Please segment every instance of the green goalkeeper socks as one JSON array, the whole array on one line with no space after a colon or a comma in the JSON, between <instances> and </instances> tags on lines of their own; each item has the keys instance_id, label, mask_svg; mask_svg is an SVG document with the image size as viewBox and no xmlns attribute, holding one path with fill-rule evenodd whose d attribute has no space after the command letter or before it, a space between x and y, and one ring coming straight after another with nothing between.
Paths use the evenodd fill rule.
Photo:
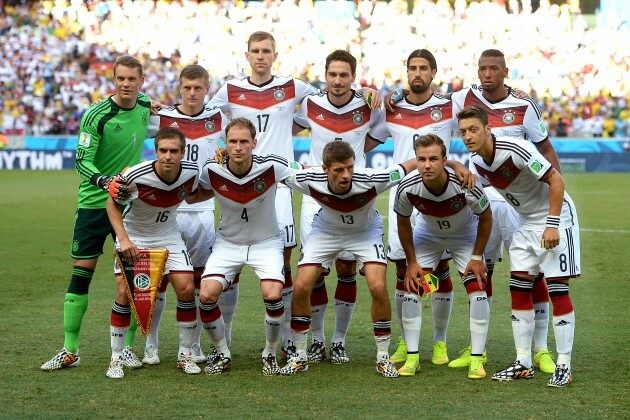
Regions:
<instances>
[{"instance_id":1,"label":"green goalkeeper socks","mask_svg":"<svg viewBox=\"0 0 630 420\"><path fill-rule=\"evenodd\" d=\"M79 295L71 293L66 293L64 304L64 330L65 336L64 347L68 352L75 353L78 351L78 345L81 326L83 317L88 307L88 295L86 294Z\"/></svg>"},{"instance_id":2,"label":"green goalkeeper socks","mask_svg":"<svg viewBox=\"0 0 630 420\"><path fill-rule=\"evenodd\" d=\"M133 349L134 340L138 325L135 317L132 313L131 317L129 329L126 336L125 343L125 347L132 347Z\"/></svg>"}]
</instances>

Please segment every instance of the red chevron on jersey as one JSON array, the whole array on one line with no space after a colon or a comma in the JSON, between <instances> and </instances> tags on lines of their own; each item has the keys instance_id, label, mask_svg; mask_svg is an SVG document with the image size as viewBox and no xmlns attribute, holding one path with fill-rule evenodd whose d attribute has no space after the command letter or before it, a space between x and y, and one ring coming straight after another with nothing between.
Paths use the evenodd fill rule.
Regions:
<instances>
[{"instance_id":1,"label":"red chevron on jersey","mask_svg":"<svg viewBox=\"0 0 630 420\"><path fill-rule=\"evenodd\" d=\"M400 107L396 107L394 112L387 111L386 119L387 123L402 125L414 129L418 129L445 120L452 119L452 102L449 102L442 105L433 106L420 110L414 110Z\"/></svg>"},{"instance_id":2,"label":"red chevron on jersey","mask_svg":"<svg viewBox=\"0 0 630 420\"><path fill-rule=\"evenodd\" d=\"M321 206L325 206L337 211L344 213L349 213L364 207L378 195L375 186L362 193L343 198L337 196L332 194L324 194L309 186L310 193L311 197L317 201Z\"/></svg>"},{"instance_id":3,"label":"red chevron on jersey","mask_svg":"<svg viewBox=\"0 0 630 420\"><path fill-rule=\"evenodd\" d=\"M471 89L467 94L464 104L464 108L473 105L478 105L488 113L488 121L491 127L519 126L523 125L526 111L527 111L527 105L509 107L505 108L490 108L475 95Z\"/></svg>"},{"instance_id":4,"label":"red chevron on jersey","mask_svg":"<svg viewBox=\"0 0 630 420\"><path fill-rule=\"evenodd\" d=\"M357 127L359 127L369 123L371 115L371 111L367 104L348 112L341 114L334 113L320 106L313 101L308 102L308 117L310 120L324 128L337 133L345 133L350 131Z\"/></svg>"},{"instance_id":5,"label":"red chevron on jersey","mask_svg":"<svg viewBox=\"0 0 630 420\"><path fill-rule=\"evenodd\" d=\"M174 206L185 200L193 191L192 191L195 180L195 178L193 177L175 189L169 191L154 187L138 183L136 184L138 189L138 198L148 204L155 207L166 208Z\"/></svg>"},{"instance_id":6,"label":"red chevron on jersey","mask_svg":"<svg viewBox=\"0 0 630 420\"><path fill-rule=\"evenodd\" d=\"M183 118L175 118L163 115L160 116L160 128L170 127L178 129L183 132L186 138L190 140L195 140L222 131L222 119L219 111L214 114L213 116L198 120L190 120Z\"/></svg>"},{"instance_id":7,"label":"red chevron on jersey","mask_svg":"<svg viewBox=\"0 0 630 420\"><path fill-rule=\"evenodd\" d=\"M291 99L295 98L295 85L293 79L284 84L279 86L274 86L264 90L260 91L251 90L243 88L230 84L227 85L229 103L240 105L251 108L262 110Z\"/></svg>"},{"instance_id":8,"label":"red chevron on jersey","mask_svg":"<svg viewBox=\"0 0 630 420\"><path fill-rule=\"evenodd\" d=\"M213 172L210 178L211 185L216 194L220 194L228 199L241 204L247 203L257 198L262 195L271 188L275 186L276 182L274 168L272 165L258 176L242 184L236 183Z\"/></svg>"},{"instance_id":9,"label":"red chevron on jersey","mask_svg":"<svg viewBox=\"0 0 630 420\"><path fill-rule=\"evenodd\" d=\"M444 218L452 216L458 213L467 206L467 203L464 192L451 197L443 201L434 201L408 192L407 196L411 204L420 212L426 215L440 218Z\"/></svg>"},{"instance_id":10,"label":"red chevron on jersey","mask_svg":"<svg viewBox=\"0 0 630 420\"><path fill-rule=\"evenodd\" d=\"M493 187L501 189L506 189L519 174L522 171L516 166L511 157L510 157L494 171L489 171L481 167L475 163L475 167L480 176L485 177Z\"/></svg>"}]
</instances>

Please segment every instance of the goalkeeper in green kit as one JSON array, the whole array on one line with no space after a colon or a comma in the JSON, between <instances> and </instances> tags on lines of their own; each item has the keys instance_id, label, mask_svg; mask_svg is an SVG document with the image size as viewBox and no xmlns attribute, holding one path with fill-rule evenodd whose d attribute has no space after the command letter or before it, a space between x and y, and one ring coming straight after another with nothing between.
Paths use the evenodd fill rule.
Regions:
<instances>
[{"instance_id":1,"label":"goalkeeper in green kit","mask_svg":"<svg viewBox=\"0 0 630 420\"><path fill-rule=\"evenodd\" d=\"M42 370L50 371L80 365L78 344L82 320L88 306L88 293L90 283L107 237L115 235L106 213L106 203L110 189L115 195L118 181L113 178L124 169L140 162L150 114L150 99L138 92L144 81L142 64L130 55L117 58L113 68L113 82L115 86L115 94L88 109L82 117L76 152L76 171L82 179L79 189L71 252L73 263L71 279L65 296L64 309L64 348L50 360L41 366ZM126 363L131 367L138 367L142 364L129 349Z\"/></svg>"}]
</instances>

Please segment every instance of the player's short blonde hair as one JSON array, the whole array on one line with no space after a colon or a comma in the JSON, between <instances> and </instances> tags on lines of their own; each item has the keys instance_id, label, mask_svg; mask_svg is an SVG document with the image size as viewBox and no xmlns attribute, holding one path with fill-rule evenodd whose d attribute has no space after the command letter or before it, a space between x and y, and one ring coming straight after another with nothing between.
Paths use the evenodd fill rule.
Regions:
<instances>
[{"instance_id":1,"label":"player's short blonde hair","mask_svg":"<svg viewBox=\"0 0 630 420\"><path fill-rule=\"evenodd\" d=\"M203 67L199 65L195 64L191 64L186 66L182 70L180 74L179 79L180 84L182 83L182 79L192 80L200 78L203 78L205 84L207 87L210 83L208 71Z\"/></svg>"},{"instance_id":2,"label":"player's short blonde hair","mask_svg":"<svg viewBox=\"0 0 630 420\"><path fill-rule=\"evenodd\" d=\"M121 56L117 58L114 64L113 69L113 75L116 76L116 71L119 65L130 68L137 68L139 72L139 76L143 78L143 69L142 65L139 60L131 56L125 55L126 56Z\"/></svg>"},{"instance_id":3,"label":"player's short blonde hair","mask_svg":"<svg viewBox=\"0 0 630 420\"><path fill-rule=\"evenodd\" d=\"M249 51L252 43L259 42L265 40L270 40L272 44L272 48L274 53L276 49L276 44L275 39L271 33L263 31L256 31L250 35L248 39L247 44L248 51Z\"/></svg>"},{"instance_id":4,"label":"player's short blonde hair","mask_svg":"<svg viewBox=\"0 0 630 420\"><path fill-rule=\"evenodd\" d=\"M355 160L355 155L354 151L350 145L346 142L337 140L339 141L332 141L326 144L323 150L322 156L322 160L325 166L329 167L336 162L344 162L351 158Z\"/></svg>"},{"instance_id":5,"label":"player's short blonde hair","mask_svg":"<svg viewBox=\"0 0 630 420\"><path fill-rule=\"evenodd\" d=\"M235 118L230 121L227 125L225 129L226 139L229 132L232 128L236 127L240 127L248 129L251 135L251 139L254 140L256 137L256 129L253 123L249 119L240 117L239 118Z\"/></svg>"},{"instance_id":6,"label":"player's short blonde hair","mask_svg":"<svg viewBox=\"0 0 630 420\"><path fill-rule=\"evenodd\" d=\"M417 138L414 142L414 149L417 153L418 148L425 148L434 145L440 146L442 158L447 156L446 147L442 139L438 136L434 134L425 134L427 135L422 135Z\"/></svg>"}]
</instances>

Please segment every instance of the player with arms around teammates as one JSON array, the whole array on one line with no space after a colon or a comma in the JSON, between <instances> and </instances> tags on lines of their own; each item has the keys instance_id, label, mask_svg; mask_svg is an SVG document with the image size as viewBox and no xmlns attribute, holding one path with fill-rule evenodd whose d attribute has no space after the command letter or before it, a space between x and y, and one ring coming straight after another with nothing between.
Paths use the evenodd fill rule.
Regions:
<instances>
[{"instance_id":1,"label":"player with arms around teammates","mask_svg":"<svg viewBox=\"0 0 630 420\"><path fill-rule=\"evenodd\" d=\"M326 57L325 74L328 91L306 97L294 119L298 126L310 129L311 143L309 154L309 165L319 166L323 163L322 154L326 145L332 141L343 141L351 146L356 156L355 167L365 168L365 152L386 140L386 136L373 133L374 129L384 116L379 109L373 110L367 105L363 94L354 91L351 86L356 77L357 60L348 52L343 50L336 50ZM331 341L330 359L333 364L347 363L349 359L345 348L346 344L345 340L352 316L357 293L356 276L356 265L353 256L343 251L336 259L336 266L338 281L335 296L335 330ZM310 363L320 363L326 356L324 329L324 316L328 301L327 292L324 279L329 272L328 267L315 284L311 297L312 315L312 343L307 353ZM320 205L311 196L304 196L301 211L300 233L302 246L308 243L310 231L314 216L320 209Z\"/></svg>"},{"instance_id":2,"label":"player with arms around teammates","mask_svg":"<svg viewBox=\"0 0 630 420\"><path fill-rule=\"evenodd\" d=\"M226 138L223 129L228 122L227 118L219 108L204 105L204 100L210 89L209 75L206 69L193 63L182 69L179 79L179 90L182 102L167 108L160 109L157 115L150 118L148 137L154 136L157 130L168 127L178 128L186 137L186 145L184 159L197 165L200 171L207 160L213 156L220 141ZM195 283L195 298L198 304L198 292L201 274L212 249L215 240L214 201L210 200L192 205L184 203L178 208L177 221L194 269ZM160 361L158 353L158 332L160 320L166 304L166 287L168 282L164 281L156 302L151 332L147 337L143 363L156 364ZM200 363L206 360L200 346L201 322L198 314L198 326L192 350L193 362ZM234 307L227 305L221 308L226 312Z\"/></svg>"},{"instance_id":3,"label":"player with arms around teammates","mask_svg":"<svg viewBox=\"0 0 630 420\"><path fill-rule=\"evenodd\" d=\"M321 208L314 216L312 228L300 259L293 300L291 327L297 355L291 358L279 373L286 375L293 375L308 370L307 341L311 320L311 305L310 295L324 268L329 268L334 258L342 251L353 257L363 268L372 300L372 319L374 336L377 348L376 369L383 377L397 377L398 373L390 360L388 351L391 337L391 309L386 283L386 254L383 242L383 224L375 205L377 195L397 184L416 165L412 159L384 170L354 169L355 153L351 144L340 141L332 141L324 146L322 167L300 172L285 181L288 186L314 198Z\"/></svg>"},{"instance_id":4,"label":"player with arms around teammates","mask_svg":"<svg viewBox=\"0 0 630 420\"><path fill-rule=\"evenodd\" d=\"M89 288L99 257L103 252L104 241L115 234L106 214L107 191L112 178L124 169L140 162L150 114L150 99L138 92L144 81L142 64L130 55L117 58L113 68L113 82L116 93L97 105L88 109L82 118L76 153L76 171L82 179L79 189L77 210L75 218L71 253L73 268L64 303L64 329L65 337L63 350L41 366L42 370L50 371L79 365L79 337L83 317L87 309ZM131 354L124 354L123 362L133 362Z\"/></svg>"},{"instance_id":5,"label":"player with arms around teammates","mask_svg":"<svg viewBox=\"0 0 630 420\"><path fill-rule=\"evenodd\" d=\"M416 157L413 142L421 135L436 134L444 143L447 155L450 147L451 134L455 125L452 102L449 98L432 92L431 85L437 71L437 62L432 53L425 49L419 49L410 53L407 59L407 71L409 91L401 100L389 106L383 125L387 135L392 136L394 144L394 161L399 162ZM448 260L450 256L446 252L438 266L434 268L434 275L439 279L438 290L430 295L434 326L432 364L444 364L448 362L446 343L447 332L453 301L453 287L450 275ZM388 259L396 264L396 273L395 308L402 335L397 348L391 358L396 363L407 361L407 351L402 318L402 311L406 293L404 280L407 269L405 252L398 238L397 216L394 210L396 190L392 188L389 197L388 238ZM414 207L410 224L415 225L417 211Z\"/></svg>"},{"instance_id":6,"label":"player with arms around teammates","mask_svg":"<svg viewBox=\"0 0 630 420\"><path fill-rule=\"evenodd\" d=\"M555 371L547 384L552 387L564 387L571 382L571 355L574 339L575 315L569 292L569 280L580 276L580 259L579 228L576 210L570 197L565 191L564 179L553 167L529 142L513 137L496 137L492 132L486 111L477 105L465 108L457 114L461 134L482 183L492 185L520 215L522 220L514 235L509 249L510 263L510 291L512 299L512 326L517 356L516 361L493 375L492 379L503 381L518 379L528 379L533 377L531 344L534 331L534 306L531 293L535 276L540 272L544 272L547 278L550 296L553 306L553 325L558 355Z\"/></svg>"},{"instance_id":7,"label":"player with arms around teammates","mask_svg":"<svg viewBox=\"0 0 630 420\"><path fill-rule=\"evenodd\" d=\"M420 370L418 344L422 322L422 304L417 281L436 268L445 249L450 251L467 292L470 305L470 328L472 347L472 357L468 377L472 379L480 379L486 377L482 357L488 332L489 308L485 287L486 269L482 256L491 228L492 216L489 202L479 181L473 188L467 190L461 187L455 174L450 168L446 168L447 154L445 143L435 134L427 134L418 137L414 143L417 159L417 169L405 177L398 186L394 208L397 214L400 243L404 250L407 263L404 301L402 305L402 324L408 352L405 364L398 371L401 376L412 376ZM415 208L420 214L413 229L410 220Z\"/></svg>"},{"instance_id":8,"label":"player with arms around teammates","mask_svg":"<svg viewBox=\"0 0 630 420\"><path fill-rule=\"evenodd\" d=\"M227 289L245 265L251 266L258 277L266 311L264 327L266 342L262 355L262 373L267 376L277 374L279 369L275 358L283 327L284 307L282 292L285 279L283 273L283 238L277 224L275 198L277 185L302 166L275 155L259 156L253 155L253 150L256 146L256 130L252 122L244 118L234 118L226 127L226 138L227 160L225 164L211 160L206 163L200 178L201 187L197 196L189 198L190 202L200 201L215 196L222 211L215 246L208 260L202 277L200 293L200 309L203 325L218 353L207 365L205 371L209 374L220 374L231 367L232 359L225 333L225 324L218 301L221 294Z\"/></svg>"},{"instance_id":9,"label":"player with arms around teammates","mask_svg":"<svg viewBox=\"0 0 630 420\"><path fill-rule=\"evenodd\" d=\"M455 114L470 105L476 104L486 111L493 134L500 136L507 136L530 140L539 152L551 163L559 174L561 170L557 155L549 138L541 112L533 99L513 91L505 82L508 72L503 52L493 49L482 51L478 64L478 74L480 85L474 85L451 94ZM509 249L513 233L519 224L519 217L510 204L492 187L488 186L485 191L492 204L493 212L493 228L484 254L488 270L487 284L489 303L492 304L492 278L495 262L501 260L504 246ZM534 364L546 373L554 373L555 364L547 346L547 341L549 318L549 294L542 273L536 277L532 291L532 297L535 309L534 350L535 348ZM468 367L470 346L461 352L461 356L450 363L449 367Z\"/></svg>"},{"instance_id":10,"label":"player with arms around teammates","mask_svg":"<svg viewBox=\"0 0 630 420\"><path fill-rule=\"evenodd\" d=\"M197 189L199 172L196 163L183 161L186 143L185 135L180 131L170 127L159 130L155 136L155 150L157 159L133 166L124 173L131 195L125 200L107 198L107 213L117 238L115 248L122 252L127 263L135 263L138 259L138 248L164 247L170 251L164 272L173 287L177 297L176 317L180 330L180 338L177 367L189 374L198 374L201 370L192 359L191 351L197 326L197 312L194 293L193 268L177 222L177 209L182 202ZM110 327L112 356L107 376L111 378L123 378L123 349L127 332L130 324L131 310L120 267L115 267L117 291L111 314L111 323ZM123 212L118 204L127 204Z\"/></svg>"}]
</instances>

